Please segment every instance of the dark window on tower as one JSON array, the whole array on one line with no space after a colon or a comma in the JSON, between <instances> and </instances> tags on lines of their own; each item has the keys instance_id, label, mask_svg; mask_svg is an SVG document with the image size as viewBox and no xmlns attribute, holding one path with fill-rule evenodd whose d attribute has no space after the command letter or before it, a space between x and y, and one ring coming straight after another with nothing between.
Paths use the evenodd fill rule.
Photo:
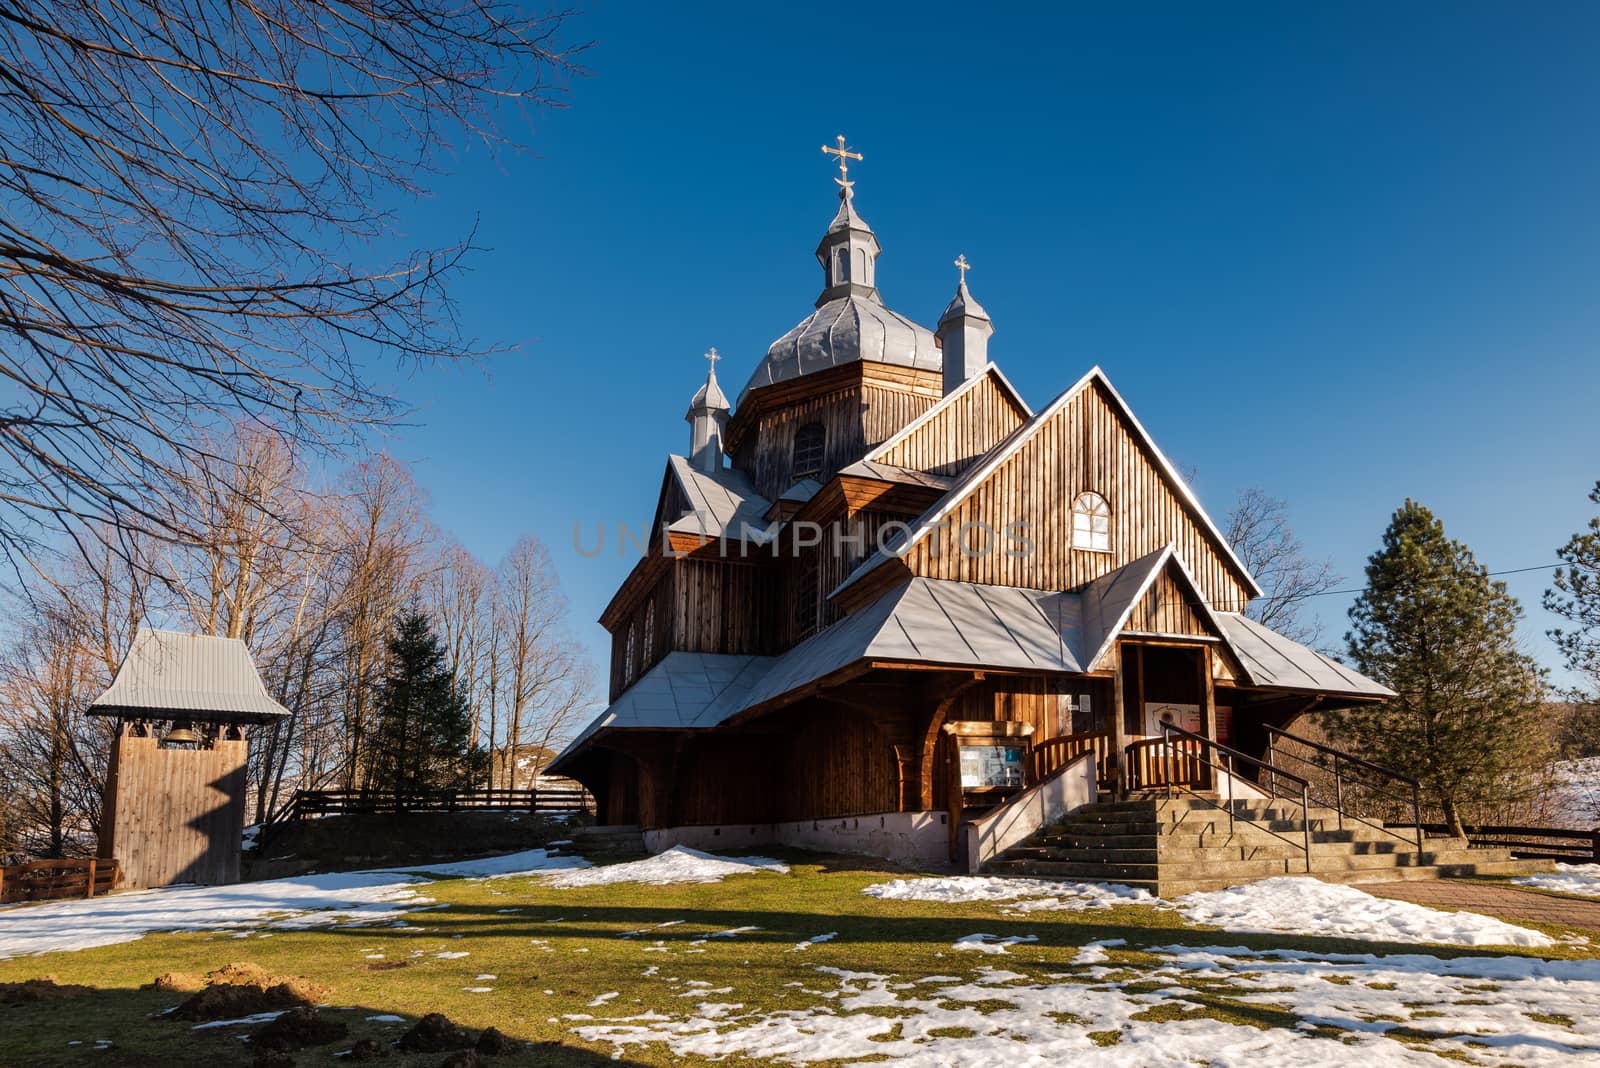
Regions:
<instances>
[{"instance_id":1,"label":"dark window on tower","mask_svg":"<svg viewBox=\"0 0 1600 1068\"><path fill-rule=\"evenodd\" d=\"M792 479L797 479L816 476L821 473L825 448L826 436L824 427L819 423L808 423L797 429L793 449Z\"/></svg>"},{"instance_id":2,"label":"dark window on tower","mask_svg":"<svg viewBox=\"0 0 1600 1068\"><path fill-rule=\"evenodd\" d=\"M837 250L835 258L836 266L835 284L841 284L849 281L851 277L849 248L842 247Z\"/></svg>"},{"instance_id":3,"label":"dark window on tower","mask_svg":"<svg viewBox=\"0 0 1600 1068\"><path fill-rule=\"evenodd\" d=\"M803 640L815 633L818 627L819 583L819 560L816 551L807 553L801 562L798 575L798 586L795 599L797 640Z\"/></svg>"}]
</instances>

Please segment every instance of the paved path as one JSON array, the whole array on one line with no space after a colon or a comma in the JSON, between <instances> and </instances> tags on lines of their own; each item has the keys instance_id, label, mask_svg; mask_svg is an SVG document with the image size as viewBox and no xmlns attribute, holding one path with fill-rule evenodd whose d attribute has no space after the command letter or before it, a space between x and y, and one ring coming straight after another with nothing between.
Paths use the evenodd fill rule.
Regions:
<instances>
[{"instance_id":1,"label":"paved path","mask_svg":"<svg viewBox=\"0 0 1600 1068\"><path fill-rule=\"evenodd\" d=\"M1360 889L1381 897L1404 900L1443 909L1464 910L1490 914L1503 918L1524 920L1600 930L1600 900L1591 901L1568 897L1557 897L1510 887L1446 879L1447 880L1374 883L1362 885Z\"/></svg>"}]
</instances>

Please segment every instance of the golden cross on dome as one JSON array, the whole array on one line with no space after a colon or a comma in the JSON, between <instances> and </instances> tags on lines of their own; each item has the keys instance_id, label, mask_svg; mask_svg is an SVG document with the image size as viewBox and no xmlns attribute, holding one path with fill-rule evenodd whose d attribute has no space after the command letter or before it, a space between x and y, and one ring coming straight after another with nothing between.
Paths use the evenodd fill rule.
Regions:
<instances>
[{"instance_id":1,"label":"golden cross on dome","mask_svg":"<svg viewBox=\"0 0 1600 1068\"><path fill-rule=\"evenodd\" d=\"M862 161L863 156L847 147L844 135L837 135L837 148L824 145L821 149L824 153L837 156L840 170L840 177L835 179L836 183L843 189L850 189L854 183L848 180L848 160Z\"/></svg>"},{"instance_id":2,"label":"golden cross on dome","mask_svg":"<svg viewBox=\"0 0 1600 1068\"><path fill-rule=\"evenodd\" d=\"M960 282L963 286L965 283L966 272L972 267L967 261L963 253L954 261L954 265L957 266L960 272Z\"/></svg>"},{"instance_id":3,"label":"golden cross on dome","mask_svg":"<svg viewBox=\"0 0 1600 1068\"><path fill-rule=\"evenodd\" d=\"M710 361L712 374L715 368L715 362L723 358L713 346L705 355L705 358Z\"/></svg>"}]
</instances>

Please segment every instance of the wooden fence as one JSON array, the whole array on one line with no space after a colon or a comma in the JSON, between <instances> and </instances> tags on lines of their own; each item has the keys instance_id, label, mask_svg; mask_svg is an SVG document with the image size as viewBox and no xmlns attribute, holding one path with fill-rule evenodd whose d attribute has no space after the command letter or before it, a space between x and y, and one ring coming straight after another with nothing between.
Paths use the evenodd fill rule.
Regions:
<instances>
[{"instance_id":1,"label":"wooden fence","mask_svg":"<svg viewBox=\"0 0 1600 1068\"><path fill-rule=\"evenodd\" d=\"M1485 825L1467 828L1469 845L1475 846L1509 848L1515 857L1525 859L1542 859L1580 863L1600 863L1600 829L1584 830L1538 827ZM1441 824L1425 825L1426 832L1431 835L1444 836L1449 834L1448 826Z\"/></svg>"},{"instance_id":2,"label":"wooden fence","mask_svg":"<svg viewBox=\"0 0 1600 1068\"><path fill-rule=\"evenodd\" d=\"M120 865L116 859L76 858L72 859L38 861L0 869L0 904L91 897L108 892L117 887L121 877Z\"/></svg>"},{"instance_id":3,"label":"wooden fence","mask_svg":"<svg viewBox=\"0 0 1600 1068\"><path fill-rule=\"evenodd\" d=\"M262 840L272 836L286 824L325 816L492 810L546 813L582 813L595 811L593 798L584 788L575 786L522 789L474 789L403 793L354 790L300 790L266 822L262 832Z\"/></svg>"}]
</instances>

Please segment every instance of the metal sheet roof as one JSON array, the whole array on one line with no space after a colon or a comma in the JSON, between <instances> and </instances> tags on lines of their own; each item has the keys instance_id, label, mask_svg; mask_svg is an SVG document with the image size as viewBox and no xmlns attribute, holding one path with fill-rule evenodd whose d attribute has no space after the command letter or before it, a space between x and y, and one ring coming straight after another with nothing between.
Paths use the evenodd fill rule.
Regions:
<instances>
[{"instance_id":1,"label":"metal sheet roof","mask_svg":"<svg viewBox=\"0 0 1600 1068\"><path fill-rule=\"evenodd\" d=\"M140 628L111 686L89 706L89 714L152 718L189 718L211 722L265 722L289 716L291 712L269 697L245 644L242 640Z\"/></svg>"},{"instance_id":2,"label":"metal sheet roof","mask_svg":"<svg viewBox=\"0 0 1600 1068\"><path fill-rule=\"evenodd\" d=\"M840 470L839 475L847 477L860 477L901 484L922 486L940 490L948 490L956 483L956 477L936 474L884 463L869 459L864 459L848 465Z\"/></svg>"},{"instance_id":3,"label":"metal sheet roof","mask_svg":"<svg viewBox=\"0 0 1600 1068\"><path fill-rule=\"evenodd\" d=\"M599 731L610 728L686 729L712 727L743 707L745 695L776 658L759 656L709 654L675 651L670 653L642 676L599 715L551 763L552 768L571 755Z\"/></svg>"},{"instance_id":4,"label":"metal sheet roof","mask_svg":"<svg viewBox=\"0 0 1600 1068\"><path fill-rule=\"evenodd\" d=\"M745 699L747 709L773 700L861 661L896 661L962 667L1077 673L1083 671L1081 618L1075 594L915 578L779 657Z\"/></svg>"},{"instance_id":5,"label":"metal sheet roof","mask_svg":"<svg viewBox=\"0 0 1600 1068\"><path fill-rule=\"evenodd\" d=\"M748 527L750 540L760 543L770 540L766 515L772 503L757 493L747 477L742 472L726 468L710 473L698 469L684 456L670 455L669 467L690 506L690 513L669 523L669 529L676 532L743 540Z\"/></svg>"},{"instance_id":6,"label":"metal sheet roof","mask_svg":"<svg viewBox=\"0 0 1600 1068\"><path fill-rule=\"evenodd\" d=\"M849 294L826 302L772 344L739 396L740 405L754 389L854 362L877 362L938 372L942 370L942 357L931 330L885 307L880 301L858 294Z\"/></svg>"},{"instance_id":7,"label":"metal sheet roof","mask_svg":"<svg viewBox=\"0 0 1600 1068\"><path fill-rule=\"evenodd\" d=\"M1218 612L1216 617L1223 627L1227 641L1254 685L1341 695L1382 698L1394 696L1394 691L1362 675L1330 658L1238 613Z\"/></svg>"}]
</instances>

